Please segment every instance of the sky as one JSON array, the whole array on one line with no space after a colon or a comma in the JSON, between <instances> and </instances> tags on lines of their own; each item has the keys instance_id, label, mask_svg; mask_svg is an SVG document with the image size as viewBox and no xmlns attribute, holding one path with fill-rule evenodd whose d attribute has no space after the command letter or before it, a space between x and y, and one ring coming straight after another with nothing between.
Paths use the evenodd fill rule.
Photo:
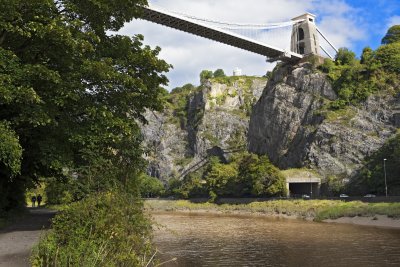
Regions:
<instances>
[{"instance_id":1,"label":"sky","mask_svg":"<svg viewBox=\"0 0 400 267\"><path fill-rule=\"evenodd\" d=\"M261 24L288 21L292 18L308 12L317 15L316 22L318 27L336 47L347 47L353 51L359 56L366 45L376 50L389 27L400 23L400 0L240 0L148 0L150 4L168 10L213 20L241 23ZM187 33L142 20L133 20L125 25L118 33L130 36L138 34L144 35L144 44L154 47L159 46L162 50L158 56L174 66L166 75L170 81L167 90L189 83L199 85L199 73L205 69L210 70L223 69L227 75L231 75L235 68L241 69L244 75L254 76L261 76L273 68L274 64L267 63L265 57L259 55Z\"/></svg>"}]
</instances>

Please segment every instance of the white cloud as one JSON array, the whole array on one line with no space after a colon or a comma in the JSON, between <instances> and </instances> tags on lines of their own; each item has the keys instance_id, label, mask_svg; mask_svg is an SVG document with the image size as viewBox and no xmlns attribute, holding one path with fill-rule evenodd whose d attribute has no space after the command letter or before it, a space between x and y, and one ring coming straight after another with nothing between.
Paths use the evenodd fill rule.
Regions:
<instances>
[{"instance_id":1,"label":"white cloud","mask_svg":"<svg viewBox=\"0 0 400 267\"><path fill-rule=\"evenodd\" d=\"M328 39L332 42L338 47L350 47L354 41L361 40L366 38L366 33L364 29L357 27L354 22L350 19L345 17L338 17L331 15L325 17L319 22L318 26L324 34L328 36Z\"/></svg>"},{"instance_id":2,"label":"white cloud","mask_svg":"<svg viewBox=\"0 0 400 267\"><path fill-rule=\"evenodd\" d=\"M395 25L400 25L400 16L393 16L388 19L388 23L387 24L388 28Z\"/></svg>"},{"instance_id":3,"label":"white cloud","mask_svg":"<svg viewBox=\"0 0 400 267\"><path fill-rule=\"evenodd\" d=\"M199 17L221 21L244 23L266 23L287 21L308 11L321 16L317 22L322 31L338 46L351 46L351 42L365 38L362 24L358 24L354 17L355 10L341 0L257 0L240 1L236 0L173 0L152 0L150 3L168 10L189 14ZM159 56L175 67L167 75L170 80L170 88L181 86L186 83L198 84L200 71L204 69L214 70L221 67L229 75L235 67L240 67L245 75L264 75L266 71L272 69L273 65L266 63L264 57L242 50L199 37L145 21L135 20L126 25L120 32L121 34L132 35L140 33L144 35L146 44L153 46L160 46L162 50Z\"/></svg>"}]
</instances>

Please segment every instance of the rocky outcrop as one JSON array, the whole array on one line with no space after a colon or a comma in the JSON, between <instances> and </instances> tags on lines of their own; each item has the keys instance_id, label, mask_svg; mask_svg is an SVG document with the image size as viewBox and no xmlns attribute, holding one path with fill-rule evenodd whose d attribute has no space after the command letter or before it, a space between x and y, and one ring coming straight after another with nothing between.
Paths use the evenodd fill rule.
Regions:
<instances>
[{"instance_id":1,"label":"rocky outcrop","mask_svg":"<svg viewBox=\"0 0 400 267\"><path fill-rule=\"evenodd\" d=\"M144 118L149 122L141 127L144 139L145 153L145 159L149 162L148 169L148 174L154 177L157 177L165 181L168 178L163 174L176 175L180 170L176 165L184 159L187 152L187 145L185 141L187 138L187 132L181 129L175 124L170 121L170 116L168 113L154 112L147 111Z\"/></svg>"},{"instance_id":2,"label":"rocky outcrop","mask_svg":"<svg viewBox=\"0 0 400 267\"><path fill-rule=\"evenodd\" d=\"M371 96L361 104L336 111L327 109L326 104L337 99L335 92L325 75L314 70L308 62L295 66L283 65L276 68L267 84L266 78L230 77L209 81L189 94L185 94L184 112L180 111L179 120L173 107L168 108L163 112L147 112L146 117L148 124L142 126L149 174L159 178L165 182L172 177L181 178L197 167L202 165L209 156L217 156L223 161L228 161L231 152L245 150L255 153L268 155L272 162L282 169L307 167L315 170L325 177L332 175L341 178L351 178L361 166L364 158L378 150L400 125L400 98L384 92Z\"/></svg>"},{"instance_id":3,"label":"rocky outcrop","mask_svg":"<svg viewBox=\"0 0 400 267\"><path fill-rule=\"evenodd\" d=\"M147 112L145 116L149 124L141 126L146 152L145 158L149 161L148 173L165 181L173 177L180 178L190 169L204 161L209 156L217 156L225 159L229 158L230 152L246 148L247 136L250 114L253 104L257 101L266 85L267 80L263 78L249 77L227 77L218 82L218 79L209 81L204 84L193 93L189 95L187 99L185 123L177 123L173 109L167 109L162 112Z\"/></svg>"},{"instance_id":4,"label":"rocky outcrop","mask_svg":"<svg viewBox=\"0 0 400 267\"><path fill-rule=\"evenodd\" d=\"M395 110L399 104L400 99L387 94L371 96L366 102L357 107L351 107L338 111L328 111L323 108L325 103L336 99L336 95L329 82L323 74L313 71L310 63L305 63L298 66L281 66L275 70L262 95L254 107L250 121L248 136L248 147L250 152L268 155L273 163L284 169L288 168L305 166L313 168L325 175L335 175L341 177L350 177L360 167L364 158L380 148L388 137L396 131L397 116Z\"/></svg>"}]
</instances>

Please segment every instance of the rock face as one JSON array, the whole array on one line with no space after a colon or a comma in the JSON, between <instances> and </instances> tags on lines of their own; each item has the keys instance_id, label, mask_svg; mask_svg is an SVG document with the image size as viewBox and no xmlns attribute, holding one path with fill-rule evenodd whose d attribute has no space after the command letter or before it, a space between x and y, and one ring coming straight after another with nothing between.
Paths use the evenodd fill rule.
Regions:
<instances>
[{"instance_id":1,"label":"rock face","mask_svg":"<svg viewBox=\"0 0 400 267\"><path fill-rule=\"evenodd\" d=\"M364 157L379 149L383 144L396 130L396 122L398 125L398 118L395 111L400 103L400 99L386 94L372 96L364 103L357 107L352 107L336 112L324 110L323 106L324 102L335 100L336 95L329 82L324 75L313 71L310 63L305 63L298 66L282 66L274 71L273 76L269 81L259 100L254 107L251 116L248 134L248 148L250 152L268 155L273 163L282 169L309 166L324 175L335 175L343 178L352 176L361 165Z\"/></svg>"},{"instance_id":2,"label":"rock face","mask_svg":"<svg viewBox=\"0 0 400 267\"><path fill-rule=\"evenodd\" d=\"M229 77L222 81L212 80L206 83L193 93L189 95L187 99L185 123L177 123L173 109L167 109L163 112L147 112L145 116L149 124L141 126L146 152L145 158L149 161L148 173L166 182L172 177L181 178L188 170L202 162L206 156L218 156L223 160L229 158L229 152L235 150L246 149L247 136L250 114L253 104L257 101L266 85L267 81L265 78L247 77Z\"/></svg>"},{"instance_id":3,"label":"rock face","mask_svg":"<svg viewBox=\"0 0 400 267\"><path fill-rule=\"evenodd\" d=\"M304 63L297 66L284 65L276 68L270 80L260 78L234 77L211 80L185 96L183 116L178 121L176 111L172 106L163 112L149 112L145 115L149 123L141 127L147 152L146 157L149 162L148 173L166 182L172 177L181 178L195 167L201 165L205 158L216 155L223 161L228 161L231 152L245 150L259 154L267 154L273 163L282 169L307 167L315 170L325 177L332 175L341 178L351 178L361 166L364 158L378 150L400 125L400 96L395 97L387 93L375 94L359 105L336 111L326 110L326 103L338 99L325 75L315 71L309 63Z\"/></svg>"},{"instance_id":4,"label":"rock face","mask_svg":"<svg viewBox=\"0 0 400 267\"><path fill-rule=\"evenodd\" d=\"M154 177L163 178L165 179L164 173L171 174L177 172L176 165L181 159L185 157L186 151L187 149L185 141L187 138L187 132L181 129L169 121L168 115L164 113L154 112L147 112L145 116L149 124L142 125L142 133L144 138L145 150L145 158L149 163L148 170L148 174Z\"/></svg>"}]
</instances>

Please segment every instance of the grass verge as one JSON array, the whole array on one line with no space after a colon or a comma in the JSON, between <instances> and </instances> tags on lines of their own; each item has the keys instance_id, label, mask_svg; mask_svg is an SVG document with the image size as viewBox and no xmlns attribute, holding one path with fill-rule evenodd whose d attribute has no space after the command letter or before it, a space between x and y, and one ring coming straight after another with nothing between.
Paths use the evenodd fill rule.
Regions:
<instances>
[{"instance_id":1,"label":"grass verge","mask_svg":"<svg viewBox=\"0 0 400 267\"><path fill-rule=\"evenodd\" d=\"M384 215L393 218L400 218L400 203L366 203L359 201L354 201L346 202L339 200L276 200L260 202L254 202L247 204L222 204L220 205L212 203L194 203L187 200L146 200L144 205L147 210L160 211L212 211L226 213L233 213L237 212L250 213L259 213L269 215L280 215L295 216L301 218L311 218L318 222L327 219L336 219L342 217L367 216Z\"/></svg>"},{"instance_id":2,"label":"grass verge","mask_svg":"<svg viewBox=\"0 0 400 267\"><path fill-rule=\"evenodd\" d=\"M151 220L142 213L142 202L130 194L122 192L95 193L81 201L73 203L67 206L57 206L59 212L52 221L52 229L47 232L33 250L31 258L32 266L152 266L154 251L151 242Z\"/></svg>"}]
</instances>

